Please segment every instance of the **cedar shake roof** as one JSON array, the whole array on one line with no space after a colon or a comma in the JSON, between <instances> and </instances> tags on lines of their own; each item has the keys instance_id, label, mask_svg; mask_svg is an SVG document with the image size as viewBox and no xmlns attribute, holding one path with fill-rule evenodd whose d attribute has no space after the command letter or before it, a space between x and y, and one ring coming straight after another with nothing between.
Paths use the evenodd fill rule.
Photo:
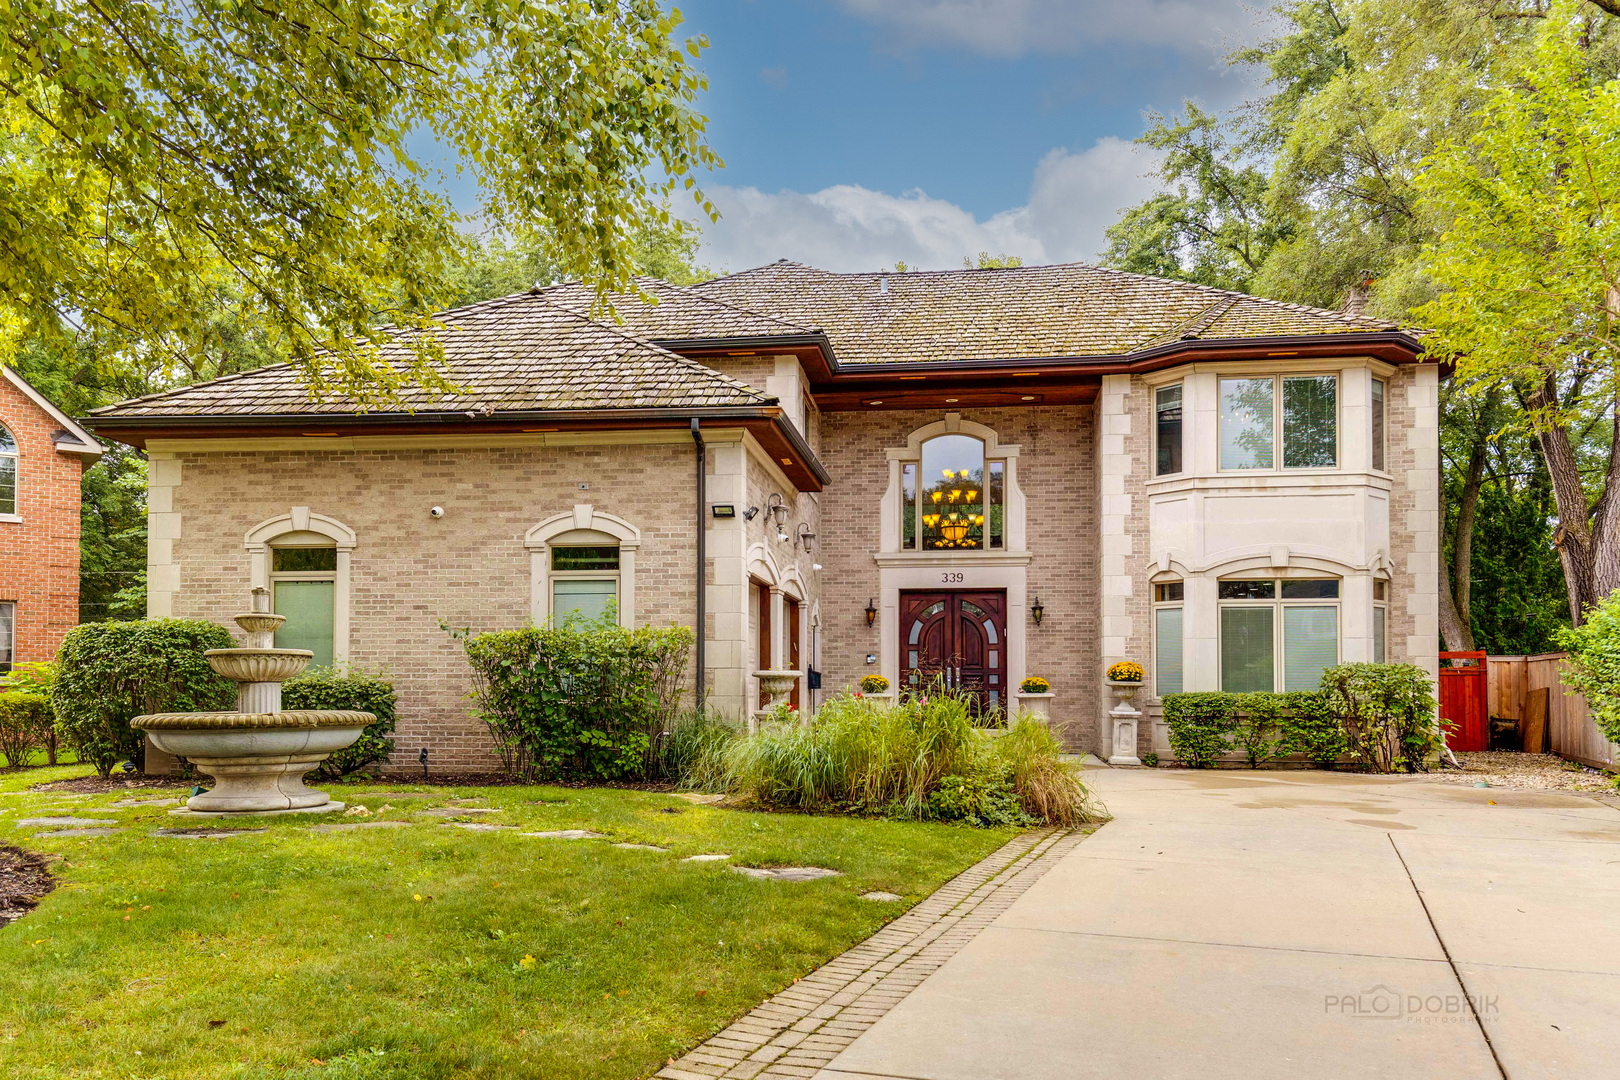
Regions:
<instances>
[{"instance_id":1,"label":"cedar shake roof","mask_svg":"<svg viewBox=\"0 0 1620 1080\"><path fill-rule=\"evenodd\" d=\"M597 298L594 290L580 282L569 282L542 288L539 293L549 301L610 326L616 326L639 337L662 342L761 337L801 336L814 333L816 329L728 302L722 297L712 296L654 278L637 277L636 286L655 303L632 296L617 298L612 313L594 308Z\"/></svg>"},{"instance_id":2,"label":"cedar shake roof","mask_svg":"<svg viewBox=\"0 0 1620 1080\"><path fill-rule=\"evenodd\" d=\"M1192 338L1210 341L1399 331L1397 324L1364 316L1283 303L1199 285L1079 264L936 272L834 273L785 260L693 286L692 292L819 328L829 336L841 365L1123 355Z\"/></svg>"},{"instance_id":3,"label":"cedar shake roof","mask_svg":"<svg viewBox=\"0 0 1620 1080\"><path fill-rule=\"evenodd\" d=\"M774 404L775 399L735 379L684 358L604 319L596 321L574 310L566 285L558 298L549 290L513 295L446 312L440 318L453 329L441 331L448 380L464 392L450 395L409 387L400 392L400 407L417 412L455 411L487 415L505 411L675 408L752 407ZM91 415L98 420L144 416L337 415L361 412L360 404L339 394L312 399L293 366L278 364L96 409ZM737 322L776 326L774 333L799 333L763 316L740 314L722 303L696 300L672 304L670 309L691 319L691 308L715 309ZM383 343L383 357L403 356L405 347L396 339ZM624 310L642 302L628 297L619 304Z\"/></svg>"}]
</instances>

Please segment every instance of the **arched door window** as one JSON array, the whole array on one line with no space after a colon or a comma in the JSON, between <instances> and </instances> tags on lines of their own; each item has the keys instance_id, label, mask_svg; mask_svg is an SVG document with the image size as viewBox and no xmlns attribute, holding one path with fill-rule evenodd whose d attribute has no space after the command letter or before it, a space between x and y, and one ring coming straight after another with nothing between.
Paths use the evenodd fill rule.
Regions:
<instances>
[{"instance_id":1,"label":"arched door window","mask_svg":"<svg viewBox=\"0 0 1620 1080\"><path fill-rule=\"evenodd\" d=\"M901 547L905 550L940 551L998 549L1005 545L1005 460L986 460L985 443L972 435L944 434L922 442L919 461L902 462Z\"/></svg>"},{"instance_id":2,"label":"arched door window","mask_svg":"<svg viewBox=\"0 0 1620 1080\"><path fill-rule=\"evenodd\" d=\"M18 448L15 439L4 425L0 425L0 514L13 515L17 513Z\"/></svg>"}]
</instances>

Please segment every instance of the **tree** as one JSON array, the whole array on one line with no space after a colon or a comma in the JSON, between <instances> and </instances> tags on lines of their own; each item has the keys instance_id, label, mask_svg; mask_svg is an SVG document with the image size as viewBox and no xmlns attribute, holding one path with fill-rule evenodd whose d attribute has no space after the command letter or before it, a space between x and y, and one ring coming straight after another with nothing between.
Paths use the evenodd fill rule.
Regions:
<instances>
[{"instance_id":1,"label":"tree","mask_svg":"<svg viewBox=\"0 0 1620 1080\"><path fill-rule=\"evenodd\" d=\"M1533 57L1486 102L1481 129L1466 143L1449 143L1430 158L1418 184L1426 199L1450 224L1425 253L1424 270L1442 291L1417 313L1435 331L1428 344L1430 353L1457 356L1457 377L1476 394L1511 386L1521 395L1524 423L1534 432L1547 466L1559 520L1554 539L1563 565L1573 625L1579 626L1588 610L1620 586L1620 372L1620 135L1620 81L1593 79L1579 20L1563 2L1541 32Z\"/></svg>"},{"instance_id":2,"label":"tree","mask_svg":"<svg viewBox=\"0 0 1620 1080\"><path fill-rule=\"evenodd\" d=\"M291 0L275 5L195 3L181 0L17 0L9 6L0 56L0 295L22 337L60 348L91 348L100 357L166 355L182 367L209 350L211 314L224 302L232 323L264 333L269 351L298 363L309 385L374 401L409 380L441 384L434 335L419 335L412 364L383 366L367 336L381 323L418 328L455 295L462 254L453 210L430 186L408 140L423 128L456 153L478 182L483 217L513 237L538 239L562 272L592 281L604 295L630 287L638 232L672 223L666 197L685 187L705 213L714 214L693 174L720 163L704 140L705 119L692 108L706 80L691 64L706 42L672 40L680 19L653 0L393 0Z\"/></svg>"}]
</instances>

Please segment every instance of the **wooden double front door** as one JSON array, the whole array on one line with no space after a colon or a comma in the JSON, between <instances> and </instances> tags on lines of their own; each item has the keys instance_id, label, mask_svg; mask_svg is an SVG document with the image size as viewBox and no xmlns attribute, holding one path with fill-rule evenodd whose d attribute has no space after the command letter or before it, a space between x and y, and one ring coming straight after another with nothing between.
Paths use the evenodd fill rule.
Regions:
<instances>
[{"instance_id":1,"label":"wooden double front door","mask_svg":"<svg viewBox=\"0 0 1620 1080\"><path fill-rule=\"evenodd\" d=\"M975 694L982 710L1004 709L1007 698L1006 595L1004 591L903 591L899 600L900 665L903 688L918 692L938 682L950 688Z\"/></svg>"}]
</instances>

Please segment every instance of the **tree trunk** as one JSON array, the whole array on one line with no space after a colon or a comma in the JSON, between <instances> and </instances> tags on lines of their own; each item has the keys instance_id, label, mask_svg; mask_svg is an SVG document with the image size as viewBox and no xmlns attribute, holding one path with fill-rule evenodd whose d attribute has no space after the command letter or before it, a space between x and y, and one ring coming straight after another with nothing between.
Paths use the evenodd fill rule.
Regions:
<instances>
[{"instance_id":1,"label":"tree trunk","mask_svg":"<svg viewBox=\"0 0 1620 1080\"><path fill-rule=\"evenodd\" d=\"M1471 564L1473 532L1487 459L1495 400L1494 393L1486 402L1475 425L1458 508L1452 563L1449 569L1449 588L1441 591L1440 629L1447 651L1474 651L1476 647L1471 625ZM1442 524L1446 519L1445 506L1442 502Z\"/></svg>"},{"instance_id":2,"label":"tree trunk","mask_svg":"<svg viewBox=\"0 0 1620 1080\"><path fill-rule=\"evenodd\" d=\"M1556 424L1537 425L1538 439L1551 481L1560 523L1553 533L1569 592L1572 625L1583 625L1586 612L1620 586L1620 502L1615 493L1620 490L1620 413L1616 414L1607 465L1597 501L1589 504L1568 429ZM1542 409L1556 402L1556 389L1546 383L1528 400L1531 408Z\"/></svg>"}]
</instances>

